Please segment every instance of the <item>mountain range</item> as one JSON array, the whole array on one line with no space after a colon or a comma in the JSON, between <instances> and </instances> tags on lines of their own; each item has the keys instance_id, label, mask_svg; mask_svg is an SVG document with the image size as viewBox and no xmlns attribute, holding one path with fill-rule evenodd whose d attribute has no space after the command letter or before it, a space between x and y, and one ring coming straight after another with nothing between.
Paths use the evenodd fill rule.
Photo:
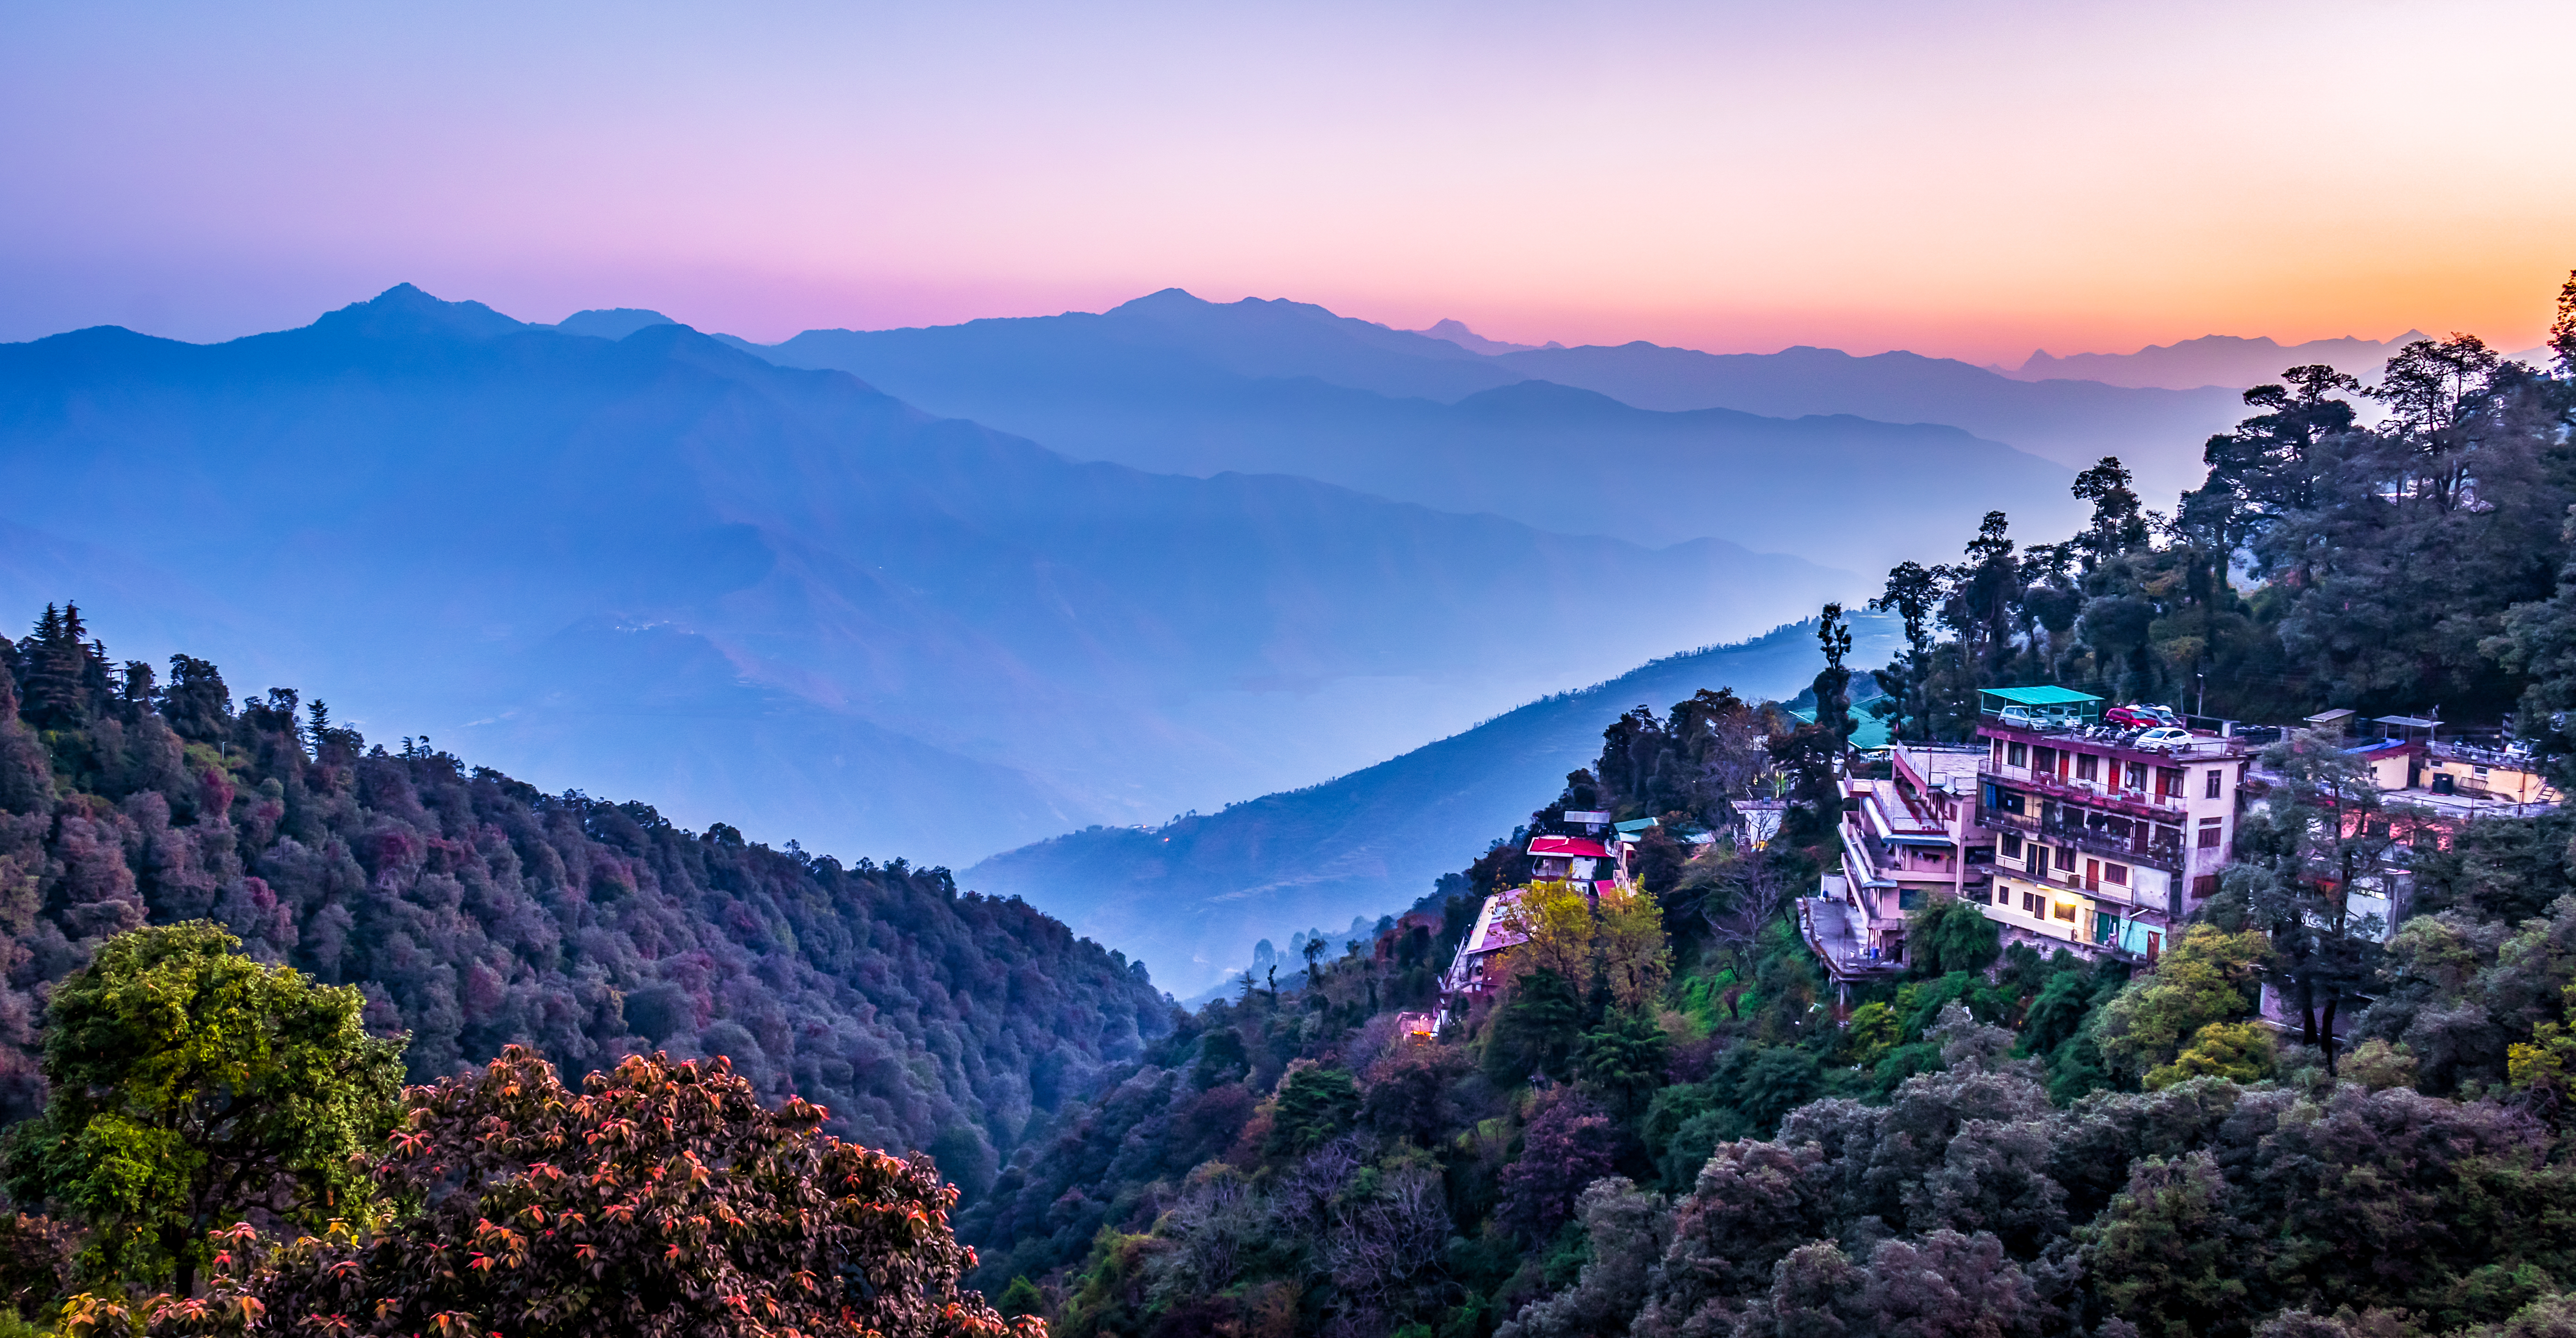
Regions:
<instances>
[{"instance_id":1,"label":"mountain range","mask_svg":"<svg viewBox=\"0 0 2576 1338\"><path fill-rule=\"evenodd\" d=\"M2042 350L2034 351L2019 368L2001 373L2025 381L2076 379L2126 387L2184 389L2209 386L2239 388L2278 381L2287 367L2325 363L2368 383L2377 382L2388 358L2407 344L2428 337L2420 331L2411 330L2384 342L2349 337L2316 340L2285 346L2268 337L2205 336L2168 345L2151 345L2129 354L2080 353L2058 358Z\"/></svg>"},{"instance_id":2,"label":"mountain range","mask_svg":"<svg viewBox=\"0 0 2576 1338\"><path fill-rule=\"evenodd\" d=\"M1714 477L1767 486L1776 475L1748 476L1743 465L1813 459L1817 474L1861 498L1881 492L1921 499L1901 515L1828 530L1788 525L1743 541L1812 557L1884 531L1907 558L1956 547L1986 507L1960 513L1959 490L1976 491L2031 526L2054 531L2074 523L2063 480L2107 454L2123 458L2153 501L2197 484L2203 443L2244 415L2234 391L2138 389L2074 381L2024 382L1963 362L1899 352L1857 357L1825 348L1724 356L1645 343L1480 353L1451 340L1347 318L1308 304L1257 299L1210 304L1175 288L1095 313L880 331L814 330L756 352L789 365L847 369L908 402L1025 434L1076 455L1183 473L1280 468L1446 509L1488 508L1557 530L1579 523L1572 500L1633 491L1641 474L1669 493L1675 481ZM1521 409L1524 398L1478 399L1482 393L1531 382L1594 393L1617 403L1538 393L1549 419L1500 436L1478 410ZM1889 566L1867 549L1849 563L1869 572ZM1788 421L1762 425L1709 410ZM1460 455L1489 468L1455 468Z\"/></svg>"},{"instance_id":3,"label":"mountain range","mask_svg":"<svg viewBox=\"0 0 2576 1338\"><path fill-rule=\"evenodd\" d=\"M1129 824L1345 772L1571 682L1593 681L1673 648L1746 635L1855 590L1851 575L1710 538L1656 547L1403 504L1292 476L1164 476L1066 456L978 424L929 416L843 373L784 369L683 327L614 312L546 328L402 287L296 330L199 347L104 327L0 348L0 457L15 485L0 501L0 591L29 604L80 598L135 649L218 657L251 687L300 686L381 738L406 733L535 780L647 797L691 826L726 816L761 838L955 864L1091 823Z\"/></svg>"}]
</instances>

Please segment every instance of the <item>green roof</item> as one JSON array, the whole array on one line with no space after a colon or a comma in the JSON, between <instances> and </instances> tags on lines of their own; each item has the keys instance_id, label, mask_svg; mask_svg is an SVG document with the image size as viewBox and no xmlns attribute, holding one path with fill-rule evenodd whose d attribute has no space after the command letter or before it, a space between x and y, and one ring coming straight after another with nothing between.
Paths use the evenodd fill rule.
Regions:
<instances>
[{"instance_id":1,"label":"green roof","mask_svg":"<svg viewBox=\"0 0 2576 1338\"><path fill-rule=\"evenodd\" d=\"M1659 826L1659 820L1654 818L1643 818L1613 824L1615 830L1624 833L1639 831L1649 828Z\"/></svg>"},{"instance_id":2,"label":"green roof","mask_svg":"<svg viewBox=\"0 0 2576 1338\"><path fill-rule=\"evenodd\" d=\"M2102 698L2055 686L2035 686L2031 687L1980 690L1982 696L1996 697L2013 704L2028 706L2058 706L2100 702Z\"/></svg>"}]
</instances>

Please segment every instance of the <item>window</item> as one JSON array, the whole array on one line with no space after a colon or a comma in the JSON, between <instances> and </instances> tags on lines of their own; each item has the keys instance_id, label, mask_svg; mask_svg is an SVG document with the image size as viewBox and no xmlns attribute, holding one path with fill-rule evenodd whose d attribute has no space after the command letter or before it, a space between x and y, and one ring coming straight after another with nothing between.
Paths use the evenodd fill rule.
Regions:
<instances>
[{"instance_id":1,"label":"window","mask_svg":"<svg viewBox=\"0 0 2576 1338\"><path fill-rule=\"evenodd\" d=\"M2023 856L2023 839L2019 834L2006 833L2001 836L2000 841L2004 857L2017 860Z\"/></svg>"},{"instance_id":2,"label":"window","mask_svg":"<svg viewBox=\"0 0 2576 1338\"><path fill-rule=\"evenodd\" d=\"M2222 797L2223 773L2222 769L2211 769L2206 773L2204 798L2217 799Z\"/></svg>"},{"instance_id":3,"label":"window","mask_svg":"<svg viewBox=\"0 0 2576 1338\"><path fill-rule=\"evenodd\" d=\"M2194 878L2192 886L2192 894L2195 899L2205 898L2215 895L2219 888L2219 876L2214 874L2206 874Z\"/></svg>"},{"instance_id":4,"label":"window","mask_svg":"<svg viewBox=\"0 0 2576 1338\"><path fill-rule=\"evenodd\" d=\"M2071 872L2076 867L2075 860L2075 852L2070 848L2060 847L2055 850L2055 867L2060 870Z\"/></svg>"},{"instance_id":5,"label":"window","mask_svg":"<svg viewBox=\"0 0 2576 1338\"><path fill-rule=\"evenodd\" d=\"M1908 911L1920 909L1923 894L1919 888L1907 887L1899 889L1899 909Z\"/></svg>"},{"instance_id":6,"label":"window","mask_svg":"<svg viewBox=\"0 0 2576 1338\"><path fill-rule=\"evenodd\" d=\"M2022 908L2025 913L2035 918L2045 919L2047 900L2038 894L2025 893L2022 897Z\"/></svg>"},{"instance_id":7,"label":"window","mask_svg":"<svg viewBox=\"0 0 2576 1338\"><path fill-rule=\"evenodd\" d=\"M2147 769L2144 763L2131 762L2126 765L2126 788L2143 791L2146 787L2146 777Z\"/></svg>"},{"instance_id":8,"label":"window","mask_svg":"<svg viewBox=\"0 0 2576 1338\"><path fill-rule=\"evenodd\" d=\"M2105 863L2103 870L2103 881L2111 884L2126 886L2130 878L2128 866L2115 863Z\"/></svg>"},{"instance_id":9,"label":"window","mask_svg":"<svg viewBox=\"0 0 2576 1338\"><path fill-rule=\"evenodd\" d=\"M2077 779L2090 782L2098 779L2099 763L2100 759L2094 754L2077 754L2074 763L2074 771Z\"/></svg>"},{"instance_id":10,"label":"window","mask_svg":"<svg viewBox=\"0 0 2576 1338\"><path fill-rule=\"evenodd\" d=\"M2003 906L2010 906L2012 895L2008 887L1999 882L1994 887L1994 896L1995 904Z\"/></svg>"},{"instance_id":11,"label":"window","mask_svg":"<svg viewBox=\"0 0 2576 1338\"><path fill-rule=\"evenodd\" d=\"M2028 763L2028 746L2018 742L2008 743L2006 750L2007 765L2014 767L2025 767Z\"/></svg>"},{"instance_id":12,"label":"window","mask_svg":"<svg viewBox=\"0 0 2576 1338\"><path fill-rule=\"evenodd\" d=\"M2056 919L2069 922L2075 921L2076 915L2076 907L2070 903L2055 903L2054 908L2054 915Z\"/></svg>"},{"instance_id":13,"label":"window","mask_svg":"<svg viewBox=\"0 0 2576 1338\"><path fill-rule=\"evenodd\" d=\"M1990 743L1990 758L1993 764L1999 767L2004 764L2005 750L2005 742L1999 738L1991 738Z\"/></svg>"},{"instance_id":14,"label":"window","mask_svg":"<svg viewBox=\"0 0 2576 1338\"><path fill-rule=\"evenodd\" d=\"M2198 829L2197 846L2205 849L2218 847L2223 843L2222 819L2211 818L2202 820Z\"/></svg>"},{"instance_id":15,"label":"window","mask_svg":"<svg viewBox=\"0 0 2576 1338\"><path fill-rule=\"evenodd\" d=\"M2183 770L2176 768L2160 768L2156 768L2156 795L2160 798L2179 797L2183 792L2185 782Z\"/></svg>"},{"instance_id":16,"label":"window","mask_svg":"<svg viewBox=\"0 0 2576 1338\"><path fill-rule=\"evenodd\" d=\"M2044 747L2036 747L2032 750L2033 756L2032 770L2036 773L2046 775L2055 773L2057 769L2057 750Z\"/></svg>"}]
</instances>

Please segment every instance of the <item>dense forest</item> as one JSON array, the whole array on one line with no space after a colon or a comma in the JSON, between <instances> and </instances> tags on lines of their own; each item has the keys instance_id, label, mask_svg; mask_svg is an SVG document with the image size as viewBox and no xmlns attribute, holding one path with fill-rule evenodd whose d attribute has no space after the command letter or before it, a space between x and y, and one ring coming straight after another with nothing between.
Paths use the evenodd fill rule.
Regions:
<instances>
[{"instance_id":1,"label":"dense forest","mask_svg":"<svg viewBox=\"0 0 2576 1338\"><path fill-rule=\"evenodd\" d=\"M1437 1007L1437 978L1488 895L1529 882L1518 832L1338 954L1318 942L1290 987L1254 978L1181 1022L1016 1153L959 1229L983 1250L979 1284L1072 1335L1816 1335L2368 1338L2576 1333L2576 1018L2576 817L2485 820L2413 859L2405 918L2382 933L2327 931L2317 865L2350 837L2318 804L2338 762L2291 738L2264 756L2279 784L2246 819L2220 895L2151 969L2006 946L1976 907L1933 897L1915 916L1902 978L1834 990L1783 912L1831 860L1858 673L1830 608L1810 720L1718 690L1624 716L1528 831L1582 808L1659 819L1640 852L1645 910L1531 891L1533 941L1500 994L1420 1037L1398 1020ZM2069 540L2022 549L1996 513L1955 564L1899 566L1880 604L1905 620L1910 643L1863 703L1910 738L1967 736L1978 686L2049 681L2251 721L2291 721L2332 704L2496 725L2519 710L2523 736L2565 757L2553 713L2575 707L2576 277L2569 281L2551 370L2500 361L2470 336L2409 345L2373 388L2316 367L2247 393L2247 421L2208 444L2209 479L2168 514L2148 509L2114 459L2078 478L2094 522ZM2263 985L2348 997L2344 1029L2278 1031L2257 1015ZM1738 801L1784 795L1795 801L1781 840L1690 845L1676 833L1730 830Z\"/></svg>"},{"instance_id":2,"label":"dense forest","mask_svg":"<svg viewBox=\"0 0 2576 1338\"><path fill-rule=\"evenodd\" d=\"M1031 1125L1169 1030L1171 1007L1143 970L1019 902L959 892L947 872L751 845L726 824L685 832L644 804L546 793L408 738L392 750L334 722L326 705L281 688L235 702L216 665L178 655L164 678L151 664L113 661L74 607L47 608L29 636L0 646L0 1119L24 1119L44 1104L35 1033L54 986L110 936L137 926L209 919L237 934L250 954L363 990L369 1031L408 1037L403 1062L415 1083L467 1070L519 1041L576 1075L657 1048L681 1059L721 1055L768 1101L794 1094L829 1109L829 1129L874 1147L925 1149L971 1195Z\"/></svg>"}]
</instances>

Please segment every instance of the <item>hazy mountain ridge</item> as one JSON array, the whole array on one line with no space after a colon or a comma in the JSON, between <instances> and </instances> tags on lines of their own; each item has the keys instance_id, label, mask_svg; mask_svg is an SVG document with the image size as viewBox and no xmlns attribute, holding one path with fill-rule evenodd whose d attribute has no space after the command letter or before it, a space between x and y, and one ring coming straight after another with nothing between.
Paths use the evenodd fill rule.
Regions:
<instances>
[{"instance_id":1,"label":"hazy mountain ridge","mask_svg":"<svg viewBox=\"0 0 2576 1338\"><path fill-rule=\"evenodd\" d=\"M1868 421L1836 409L1802 409L1795 421L1703 402L1680 414L1565 377L1529 378L1515 359L1583 349L1483 357L1451 344L1288 303L1209 304L1172 289L1107 312L892 331L811 331L758 352L788 365L840 367L909 402L1028 435L1077 456L1205 477L1230 470L1293 473L1445 510L1495 513L1551 531L1616 535L1655 545L1711 535L1868 574L1910 555L1954 547L1991 505L2049 524L2073 523L2065 468L1953 428ZM1973 368L1966 371L2015 395L2028 389Z\"/></svg>"},{"instance_id":2,"label":"hazy mountain ridge","mask_svg":"<svg viewBox=\"0 0 2576 1338\"><path fill-rule=\"evenodd\" d=\"M2382 342L2348 336L2283 346L2271 338L2210 335L2166 345L2150 345L2128 354L2080 353L2059 357L2037 349L2018 369L1995 369L2018 380L2078 379L2125 387L2184 389L2212 386L2235 389L2276 381L2287 367L2324 363L2367 382L2376 382L2387 359L2406 344L2427 337L2417 329Z\"/></svg>"},{"instance_id":3,"label":"hazy mountain ridge","mask_svg":"<svg viewBox=\"0 0 2576 1338\"><path fill-rule=\"evenodd\" d=\"M1632 705L1664 709L1700 688L1731 687L1748 699L1792 697L1822 665L1811 619L1742 643L1664 657L1606 682L1532 702L1450 737L1316 786L1271 795L1153 829L1107 828L1072 833L993 856L960 875L969 886L1041 902L1083 934L1118 946L1152 965L1158 982L1184 994L1216 983L1217 975L1247 959L1256 933L1284 938L1290 930L1401 910L1527 817L1534 801L1598 756L1603 728ZM1884 664L1902 640L1892 619L1866 614L1855 618L1854 665Z\"/></svg>"},{"instance_id":4,"label":"hazy mountain ridge","mask_svg":"<svg viewBox=\"0 0 2576 1338\"><path fill-rule=\"evenodd\" d=\"M403 287L297 330L200 347L103 328L0 349L0 456L23 486L0 501L0 519L230 598L238 617L192 645L278 684L340 683L344 716L412 732L531 778L647 794L684 822L724 815L766 836L958 861L1094 821L1130 822L1344 771L1496 709L1690 641L1744 634L1849 591L1853 578L1712 541L1654 550L1378 500L1305 479L1236 475L1201 481L1070 461L1039 445L913 409L842 373L785 370L676 325L646 325L618 341L572 337ZM41 543L0 555L0 584L54 598L90 591L47 589ZM148 576L95 603L99 617L166 623ZM1533 643L1516 618L1594 630Z\"/></svg>"},{"instance_id":5,"label":"hazy mountain ridge","mask_svg":"<svg viewBox=\"0 0 2576 1338\"><path fill-rule=\"evenodd\" d=\"M1833 349L1798 347L1771 354L1711 354L1638 342L1613 347L1593 346L1502 354L1494 360L1525 375L1594 390L1640 408L1669 411L1722 407L1777 417L1840 413L1886 422L1943 424L2081 470L2103 455L2118 455L2138 475L2142 493L2160 501L2200 482L2200 455L2207 437L2231 426L2241 417L2242 403L2233 391L2138 389L2067 380L2022 382L1967 363L1899 351L1859 357ZM1996 505L2011 509L2009 499L1998 493Z\"/></svg>"}]
</instances>

